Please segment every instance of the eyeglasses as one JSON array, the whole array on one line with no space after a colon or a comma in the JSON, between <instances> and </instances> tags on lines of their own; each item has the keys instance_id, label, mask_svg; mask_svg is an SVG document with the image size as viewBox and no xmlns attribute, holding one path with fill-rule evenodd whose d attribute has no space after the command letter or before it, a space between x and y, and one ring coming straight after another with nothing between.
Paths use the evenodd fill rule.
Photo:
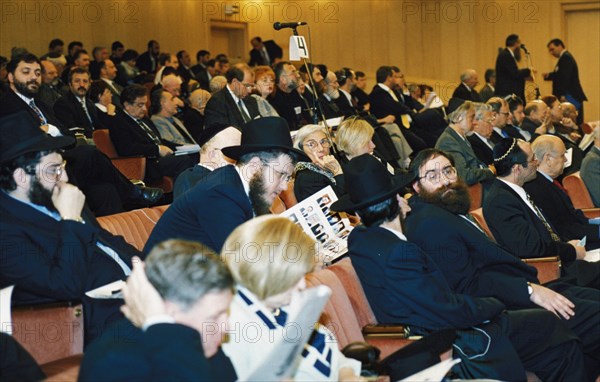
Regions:
<instances>
[{"instance_id":1,"label":"eyeglasses","mask_svg":"<svg viewBox=\"0 0 600 382\"><path fill-rule=\"evenodd\" d=\"M424 176L418 178L421 179L425 179L431 183L439 183L442 174L447 180L455 180L457 177L457 172L455 167L449 165L439 170L430 170L426 172Z\"/></svg>"},{"instance_id":2,"label":"eyeglasses","mask_svg":"<svg viewBox=\"0 0 600 382\"><path fill-rule=\"evenodd\" d=\"M267 84L274 84L274 80L269 78L263 78L265 79L261 79L255 82L258 82L256 83Z\"/></svg>"},{"instance_id":3,"label":"eyeglasses","mask_svg":"<svg viewBox=\"0 0 600 382\"><path fill-rule=\"evenodd\" d=\"M243 83L241 83L242 85L248 89L253 89L255 86L255 84Z\"/></svg>"},{"instance_id":4,"label":"eyeglasses","mask_svg":"<svg viewBox=\"0 0 600 382\"><path fill-rule=\"evenodd\" d=\"M61 177L64 172L65 174L65 168L67 164L67 160L63 160L63 162L59 165L54 163L48 164L44 166L42 174L48 180L54 181L58 181ZM25 172L30 175L35 175L37 171L34 166L25 168Z\"/></svg>"},{"instance_id":5,"label":"eyeglasses","mask_svg":"<svg viewBox=\"0 0 600 382\"><path fill-rule=\"evenodd\" d=\"M314 140L310 140L303 143L303 147L307 147L308 149L313 150L317 149L319 145L323 148L330 148L331 146L331 142L326 138L324 138L319 141Z\"/></svg>"},{"instance_id":6,"label":"eyeglasses","mask_svg":"<svg viewBox=\"0 0 600 382\"><path fill-rule=\"evenodd\" d=\"M263 162L263 165L267 167L279 176L279 181L284 181L285 183L289 183L293 176L293 174L288 174L287 172L278 170L277 169L273 167L274 163L267 162Z\"/></svg>"}]
</instances>

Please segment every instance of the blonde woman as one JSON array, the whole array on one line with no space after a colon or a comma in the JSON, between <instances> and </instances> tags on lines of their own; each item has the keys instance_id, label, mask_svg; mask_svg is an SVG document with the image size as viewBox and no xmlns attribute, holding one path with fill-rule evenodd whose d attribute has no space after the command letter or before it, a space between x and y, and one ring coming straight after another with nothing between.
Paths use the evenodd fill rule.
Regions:
<instances>
[{"instance_id":1,"label":"blonde woman","mask_svg":"<svg viewBox=\"0 0 600 382\"><path fill-rule=\"evenodd\" d=\"M374 133L374 129L367 121L356 118L351 118L346 120L340 125L336 135L337 146L342 156L349 161L353 158L367 153L371 155L376 147L372 140Z\"/></svg>"},{"instance_id":2,"label":"blonde woman","mask_svg":"<svg viewBox=\"0 0 600 382\"><path fill-rule=\"evenodd\" d=\"M315 242L289 219L270 215L256 218L245 223L234 230L226 241L221 253L237 284L237 292L230 307L229 330L230 334L228 343L223 344L223 350L232 362L240 380L247 378L254 367L260 364L269 353L276 342L286 335L287 314L286 307L292 303L294 294L306 287L304 276L313 270L316 250ZM335 336L325 327L318 325L300 357L294 379L300 381L339 381L362 380L359 376L361 367L358 361L346 358L339 350Z\"/></svg>"},{"instance_id":3,"label":"blonde woman","mask_svg":"<svg viewBox=\"0 0 600 382\"><path fill-rule=\"evenodd\" d=\"M326 133L324 128L318 125L306 125L297 131L294 140L294 147L302 151L310 158L311 162L298 162L295 168L295 172L294 193L298 201L302 201L327 186L331 186L338 198L345 193L345 187L342 167L336 158L331 154L330 150L332 143Z\"/></svg>"}]
</instances>

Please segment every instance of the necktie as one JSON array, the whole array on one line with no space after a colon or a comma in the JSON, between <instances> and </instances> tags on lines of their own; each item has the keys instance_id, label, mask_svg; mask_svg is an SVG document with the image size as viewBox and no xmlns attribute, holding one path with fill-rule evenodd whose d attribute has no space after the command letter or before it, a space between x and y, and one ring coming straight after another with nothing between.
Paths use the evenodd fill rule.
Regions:
<instances>
[{"instance_id":1,"label":"necktie","mask_svg":"<svg viewBox=\"0 0 600 382\"><path fill-rule=\"evenodd\" d=\"M162 143L159 137L157 137L155 133L141 120L136 120L139 125L146 133L153 142L158 145L161 145Z\"/></svg>"},{"instance_id":2,"label":"necktie","mask_svg":"<svg viewBox=\"0 0 600 382\"><path fill-rule=\"evenodd\" d=\"M178 120L174 119L175 118L170 118L169 120L180 134L181 135L183 140L187 143L193 144L197 143L195 141L184 126L179 124Z\"/></svg>"},{"instance_id":3,"label":"necktie","mask_svg":"<svg viewBox=\"0 0 600 382\"><path fill-rule=\"evenodd\" d=\"M553 184L561 190L567 195L568 195L568 193L567 189L563 187L563 186L558 180L554 179L553 182Z\"/></svg>"},{"instance_id":4,"label":"necktie","mask_svg":"<svg viewBox=\"0 0 600 382\"><path fill-rule=\"evenodd\" d=\"M41 111L36 105L33 99L29 103L29 105L34 111L36 113L40 120L41 125L45 125L47 124L47 120Z\"/></svg>"},{"instance_id":5,"label":"necktie","mask_svg":"<svg viewBox=\"0 0 600 382\"><path fill-rule=\"evenodd\" d=\"M89 112L86 105L85 99L81 100L80 98L80 102L86 115L88 120L93 127L93 121Z\"/></svg>"},{"instance_id":6,"label":"necktie","mask_svg":"<svg viewBox=\"0 0 600 382\"><path fill-rule=\"evenodd\" d=\"M561 241L557 234L554 231L544 216L541 211L533 201L530 195L526 194L528 200L533 207L536 214L541 221L542 223L549 233L552 239L552 240L556 242Z\"/></svg>"},{"instance_id":7,"label":"necktie","mask_svg":"<svg viewBox=\"0 0 600 382\"><path fill-rule=\"evenodd\" d=\"M399 101L395 93L390 89L389 88L388 92L396 102L400 102Z\"/></svg>"},{"instance_id":8,"label":"necktie","mask_svg":"<svg viewBox=\"0 0 600 382\"><path fill-rule=\"evenodd\" d=\"M252 119L250 117L245 110L243 101L241 100L243 99L239 99L238 102L238 107L242 116L242 117L244 120L244 122L248 122Z\"/></svg>"}]
</instances>

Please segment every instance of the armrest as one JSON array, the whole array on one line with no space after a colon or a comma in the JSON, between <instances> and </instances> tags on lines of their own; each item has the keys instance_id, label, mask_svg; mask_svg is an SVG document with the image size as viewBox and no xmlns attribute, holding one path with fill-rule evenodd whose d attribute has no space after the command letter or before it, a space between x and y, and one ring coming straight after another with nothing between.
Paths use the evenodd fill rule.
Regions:
<instances>
[{"instance_id":1,"label":"armrest","mask_svg":"<svg viewBox=\"0 0 600 382\"><path fill-rule=\"evenodd\" d=\"M587 218L589 219L596 218L600 217L600 208L591 208L587 209L582 209L582 211Z\"/></svg>"},{"instance_id":2,"label":"armrest","mask_svg":"<svg viewBox=\"0 0 600 382\"><path fill-rule=\"evenodd\" d=\"M560 259L557 255L552 257L528 258L524 259L522 259L523 262L531 264L539 263L558 262L560 263Z\"/></svg>"},{"instance_id":3,"label":"armrest","mask_svg":"<svg viewBox=\"0 0 600 382\"><path fill-rule=\"evenodd\" d=\"M136 179L143 180L145 176L146 162L146 157L124 157L122 158L115 158L111 159L113 164L123 175L129 179Z\"/></svg>"},{"instance_id":4,"label":"armrest","mask_svg":"<svg viewBox=\"0 0 600 382\"><path fill-rule=\"evenodd\" d=\"M559 256L553 257L547 257L537 258L523 259L523 262L527 263L536 268L538 273L537 275L538 279L541 284L560 278L561 272L561 262Z\"/></svg>"},{"instance_id":5,"label":"armrest","mask_svg":"<svg viewBox=\"0 0 600 382\"><path fill-rule=\"evenodd\" d=\"M407 328L403 325L390 325L379 324L375 325L368 325L363 328L362 331L364 337L370 336L385 337L408 338L408 332Z\"/></svg>"}]
</instances>

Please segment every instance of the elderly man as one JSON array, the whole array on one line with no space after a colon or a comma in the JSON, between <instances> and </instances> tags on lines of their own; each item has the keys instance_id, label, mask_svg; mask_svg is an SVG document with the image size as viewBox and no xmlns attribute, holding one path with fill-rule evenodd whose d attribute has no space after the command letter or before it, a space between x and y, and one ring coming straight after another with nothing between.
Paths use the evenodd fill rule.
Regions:
<instances>
[{"instance_id":1,"label":"elderly man","mask_svg":"<svg viewBox=\"0 0 600 382\"><path fill-rule=\"evenodd\" d=\"M481 101L480 97L475 88L478 84L478 76L477 72L473 69L467 69L461 74L460 78L461 82L455 90L452 95L452 97L475 102L479 102Z\"/></svg>"},{"instance_id":2,"label":"elderly man","mask_svg":"<svg viewBox=\"0 0 600 382\"><path fill-rule=\"evenodd\" d=\"M67 93L64 85L60 79L55 65L51 62L47 60L41 61L42 75L42 83L39 89L38 96L39 100L48 106L53 107L56 101Z\"/></svg>"},{"instance_id":3,"label":"elderly man","mask_svg":"<svg viewBox=\"0 0 600 382\"><path fill-rule=\"evenodd\" d=\"M516 256L524 258L559 256L567 273L577 277L579 285L599 287L600 283L600 276L598 272L598 263L590 263L583 261L576 261L584 258L586 254L585 247L581 245L579 240L584 235L577 239L571 239L563 238L529 194L524 190L523 185L537 177L538 160L527 142L508 138L497 144L494 149L494 156L498 177L484 196L483 211L486 221L498 243L509 250ZM549 157L545 160L554 159Z\"/></svg>"},{"instance_id":4,"label":"elderly man","mask_svg":"<svg viewBox=\"0 0 600 382\"><path fill-rule=\"evenodd\" d=\"M343 115L339 107L336 102L340 97L339 85L337 77L335 73L331 71L328 71L325 76L323 83L323 93L319 95L319 101L321 105L323 112L325 118L327 119L339 117Z\"/></svg>"},{"instance_id":5,"label":"elderly man","mask_svg":"<svg viewBox=\"0 0 600 382\"><path fill-rule=\"evenodd\" d=\"M543 135L536 139L532 145L532 149L539 164L536 178L524 184L523 188L529 193L537 206L543 211L545 216L560 236L567 240L581 239L583 236L587 237L586 250L596 249L600 247L600 226L589 224L588 220L584 215L581 210L575 209L564 188L557 179L563 172L566 160L565 156L566 147L560 138L550 135Z\"/></svg>"},{"instance_id":6,"label":"elderly man","mask_svg":"<svg viewBox=\"0 0 600 382\"><path fill-rule=\"evenodd\" d=\"M597 313L600 308L600 291L572 285L560 279L542 286L536 276L536 270L519 259L514 252L507 252L503 243L499 245L488 237L469 214L470 202L469 193L465 183L459 179L451 156L439 150L427 150L418 154L411 165L417 179L413 183L413 189L419 194L410 198L411 213L406 220L406 237L418 245L431 257L442 271L453 292L482 297L495 297L504 303L509 310L539 311L541 307L553 313L540 320L535 319L523 330L537 334L538 338L531 343L537 346L550 339L544 329L538 330L537 325L566 326L579 337L585 355L597 359L600 346L600 332L594 329L600 322L600 317ZM597 376L598 370L595 361L590 363L589 375ZM513 242L525 240L513 238Z\"/></svg>"},{"instance_id":7,"label":"elderly man","mask_svg":"<svg viewBox=\"0 0 600 382\"><path fill-rule=\"evenodd\" d=\"M540 135L546 134L552 127L550 111L547 105L541 100L535 100L526 104L523 111L524 111L525 117L520 127L531 135L530 142L534 140Z\"/></svg>"},{"instance_id":8,"label":"elderly man","mask_svg":"<svg viewBox=\"0 0 600 382\"><path fill-rule=\"evenodd\" d=\"M101 228L91 212L84 207L85 197L77 187L69 183L69 178L65 170L66 162L58 150L75 143L72 137L48 137L26 112L22 111L0 119L0 245L3 259L0 263L0 288L14 284L13 303L30 303L69 300L82 300L85 313L85 343L89 343L100 334L107 324L122 316L119 312L120 300L96 300L87 296L85 292L126 277L130 271L132 256L140 254L120 237L114 236Z\"/></svg>"},{"instance_id":9,"label":"elderly man","mask_svg":"<svg viewBox=\"0 0 600 382\"><path fill-rule=\"evenodd\" d=\"M296 130L312 121L311 110L312 105L306 103L296 89L299 87L300 76L296 68L290 62L282 61L275 65L274 70L276 76L275 81L277 85L277 90L274 95L270 96L268 100L276 110L278 114L286 120L291 132Z\"/></svg>"},{"instance_id":10,"label":"elderly man","mask_svg":"<svg viewBox=\"0 0 600 382\"><path fill-rule=\"evenodd\" d=\"M505 380L524 380L525 369L536 372L544 380L550 380L570 369L579 374L581 370L572 370L582 366L582 358L578 344L571 338L560 322L553 320L550 312L529 310L504 312L506 306L492 295L476 297L476 294L453 291L445 280L444 273L428 255L404 236L402 223L410 208L405 200L397 194L415 179L414 173L391 178L383 165L370 155L363 155L351 160L346 169L345 175L350 186L348 194L332 205L333 210L355 211L361 218L363 225L356 227L348 238L349 254L378 322L386 324L407 324L412 334L425 335L441 329L457 329L457 337L453 345L458 349L469 349L466 353L462 350L454 354L463 361L453 370L462 378L477 378L484 377ZM560 348L568 351L575 349L576 357L565 363ZM537 341L547 335L551 332L562 338L556 342ZM476 348L483 338L489 347L477 356ZM531 331L529 325L532 321L547 327L538 331Z\"/></svg>"},{"instance_id":11,"label":"elderly man","mask_svg":"<svg viewBox=\"0 0 600 382\"><path fill-rule=\"evenodd\" d=\"M227 165L232 164L231 160L227 160L220 148L239 145L241 140L241 133L237 128L225 125L217 124L205 129L197 143L201 146L199 163L193 167L186 170L179 175L176 180L174 186L174 198L178 197L195 186L199 182L204 179L212 172L217 169Z\"/></svg>"},{"instance_id":12,"label":"elderly man","mask_svg":"<svg viewBox=\"0 0 600 382\"><path fill-rule=\"evenodd\" d=\"M103 126L98 117L94 103L86 96L91 85L90 74L88 71L82 68L74 68L69 74L69 93L54 103L54 114L64 126L75 133L83 133L87 139L92 139L93 130L107 128L107 126Z\"/></svg>"},{"instance_id":13,"label":"elderly man","mask_svg":"<svg viewBox=\"0 0 600 382\"><path fill-rule=\"evenodd\" d=\"M298 156L308 160L304 153L293 148L288 126L281 117L265 117L250 122L242 128L241 145L225 147L221 150L225 156L237 161L236 166L225 166L212 172L207 178L179 197L175 201L157 223L145 247L146 252L150 250L153 245L168 238L179 238L199 241L219 252L228 235L239 225L255 216L267 214L276 197L285 190L290 179Z\"/></svg>"},{"instance_id":14,"label":"elderly man","mask_svg":"<svg viewBox=\"0 0 600 382\"><path fill-rule=\"evenodd\" d=\"M453 157L459 176L469 185L484 181L494 177L493 171L483 162L476 156L467 138L473 132L473 121L475 114L475 104L467 100L448 116L450 124L442 134L436 143L436 148L445 151Z\"/></svg>"},{"instance_id":15,"label":"elderly man","mask_svg":"<svg viewBox=\"0 0 600 382\"><path fill-rule=\"evenodd\" d=\"M234 283L232 276L217 254L203 245L191 242L171 240L160 244L150 253L144 264L136 257L133 271L123 291L126 303L124 310L127 318L120 321L105 332L101 338L86 350L79 374L79 381L171 380L204 381L214 380L235 381L235 372L232 365L219 349L223 332L226 328L229 306L232 300Z\"/></svg>"},{"instance_id":16,"label":"elderly man","mask_svg":"<svg viewBox=\"0 0 600 382\"><path fill-rule=\"evenodd\" d=\"M186 127L192 136L198 142L205 127L205 119L204 114L207 102L211 98L211 94L207 91L203 89L197 89L192 92L188 98L188 103L184 105L183 112L183 122Z\"/></svg>"},{"instance_id":17,"label":"elderly man","mask_svg":"<svg viewBox=\"0 0 600 382\"><path fill-rule=\"evenodd\" d=\"M478 103L475 108L475 113L473 123L473 134L467 136L467 139L470 144L473 151L479 160L488 166L493 164L493 150L494 144L491 140L494 131L492 125L496 118L492 107L486 104Z\"/></svg>"},{"instance_id":18,"label":"elderly man","mask_svg":"<svg viewBox=\"0 0 600 382\"><path fill-rule=\"evenodd\" d=\"M252 97L248 97L254 86L254 78L252 70L246 64L237 64L228 70L225 74L227 81L227 86L214 94L207 103L205 111L205 123L208 128L214 124L224 124L240 128L246 123L260 116L256 100Z\"/></svg>"},{"instance_id":19,"label":"elderly man","mask_svg":"<svg viewBox=\"0 0 600 382\"><path fill-rule=\"evenodd\" d=\"M177 97L163 89L156 89L151 96L151 109L150 111L152 115L151 119L158 131L162 141L173 146L192 145L197 143L180 120L176 116L178 109L178 105L182 103Z\"/></svg>"}]
</instances>

